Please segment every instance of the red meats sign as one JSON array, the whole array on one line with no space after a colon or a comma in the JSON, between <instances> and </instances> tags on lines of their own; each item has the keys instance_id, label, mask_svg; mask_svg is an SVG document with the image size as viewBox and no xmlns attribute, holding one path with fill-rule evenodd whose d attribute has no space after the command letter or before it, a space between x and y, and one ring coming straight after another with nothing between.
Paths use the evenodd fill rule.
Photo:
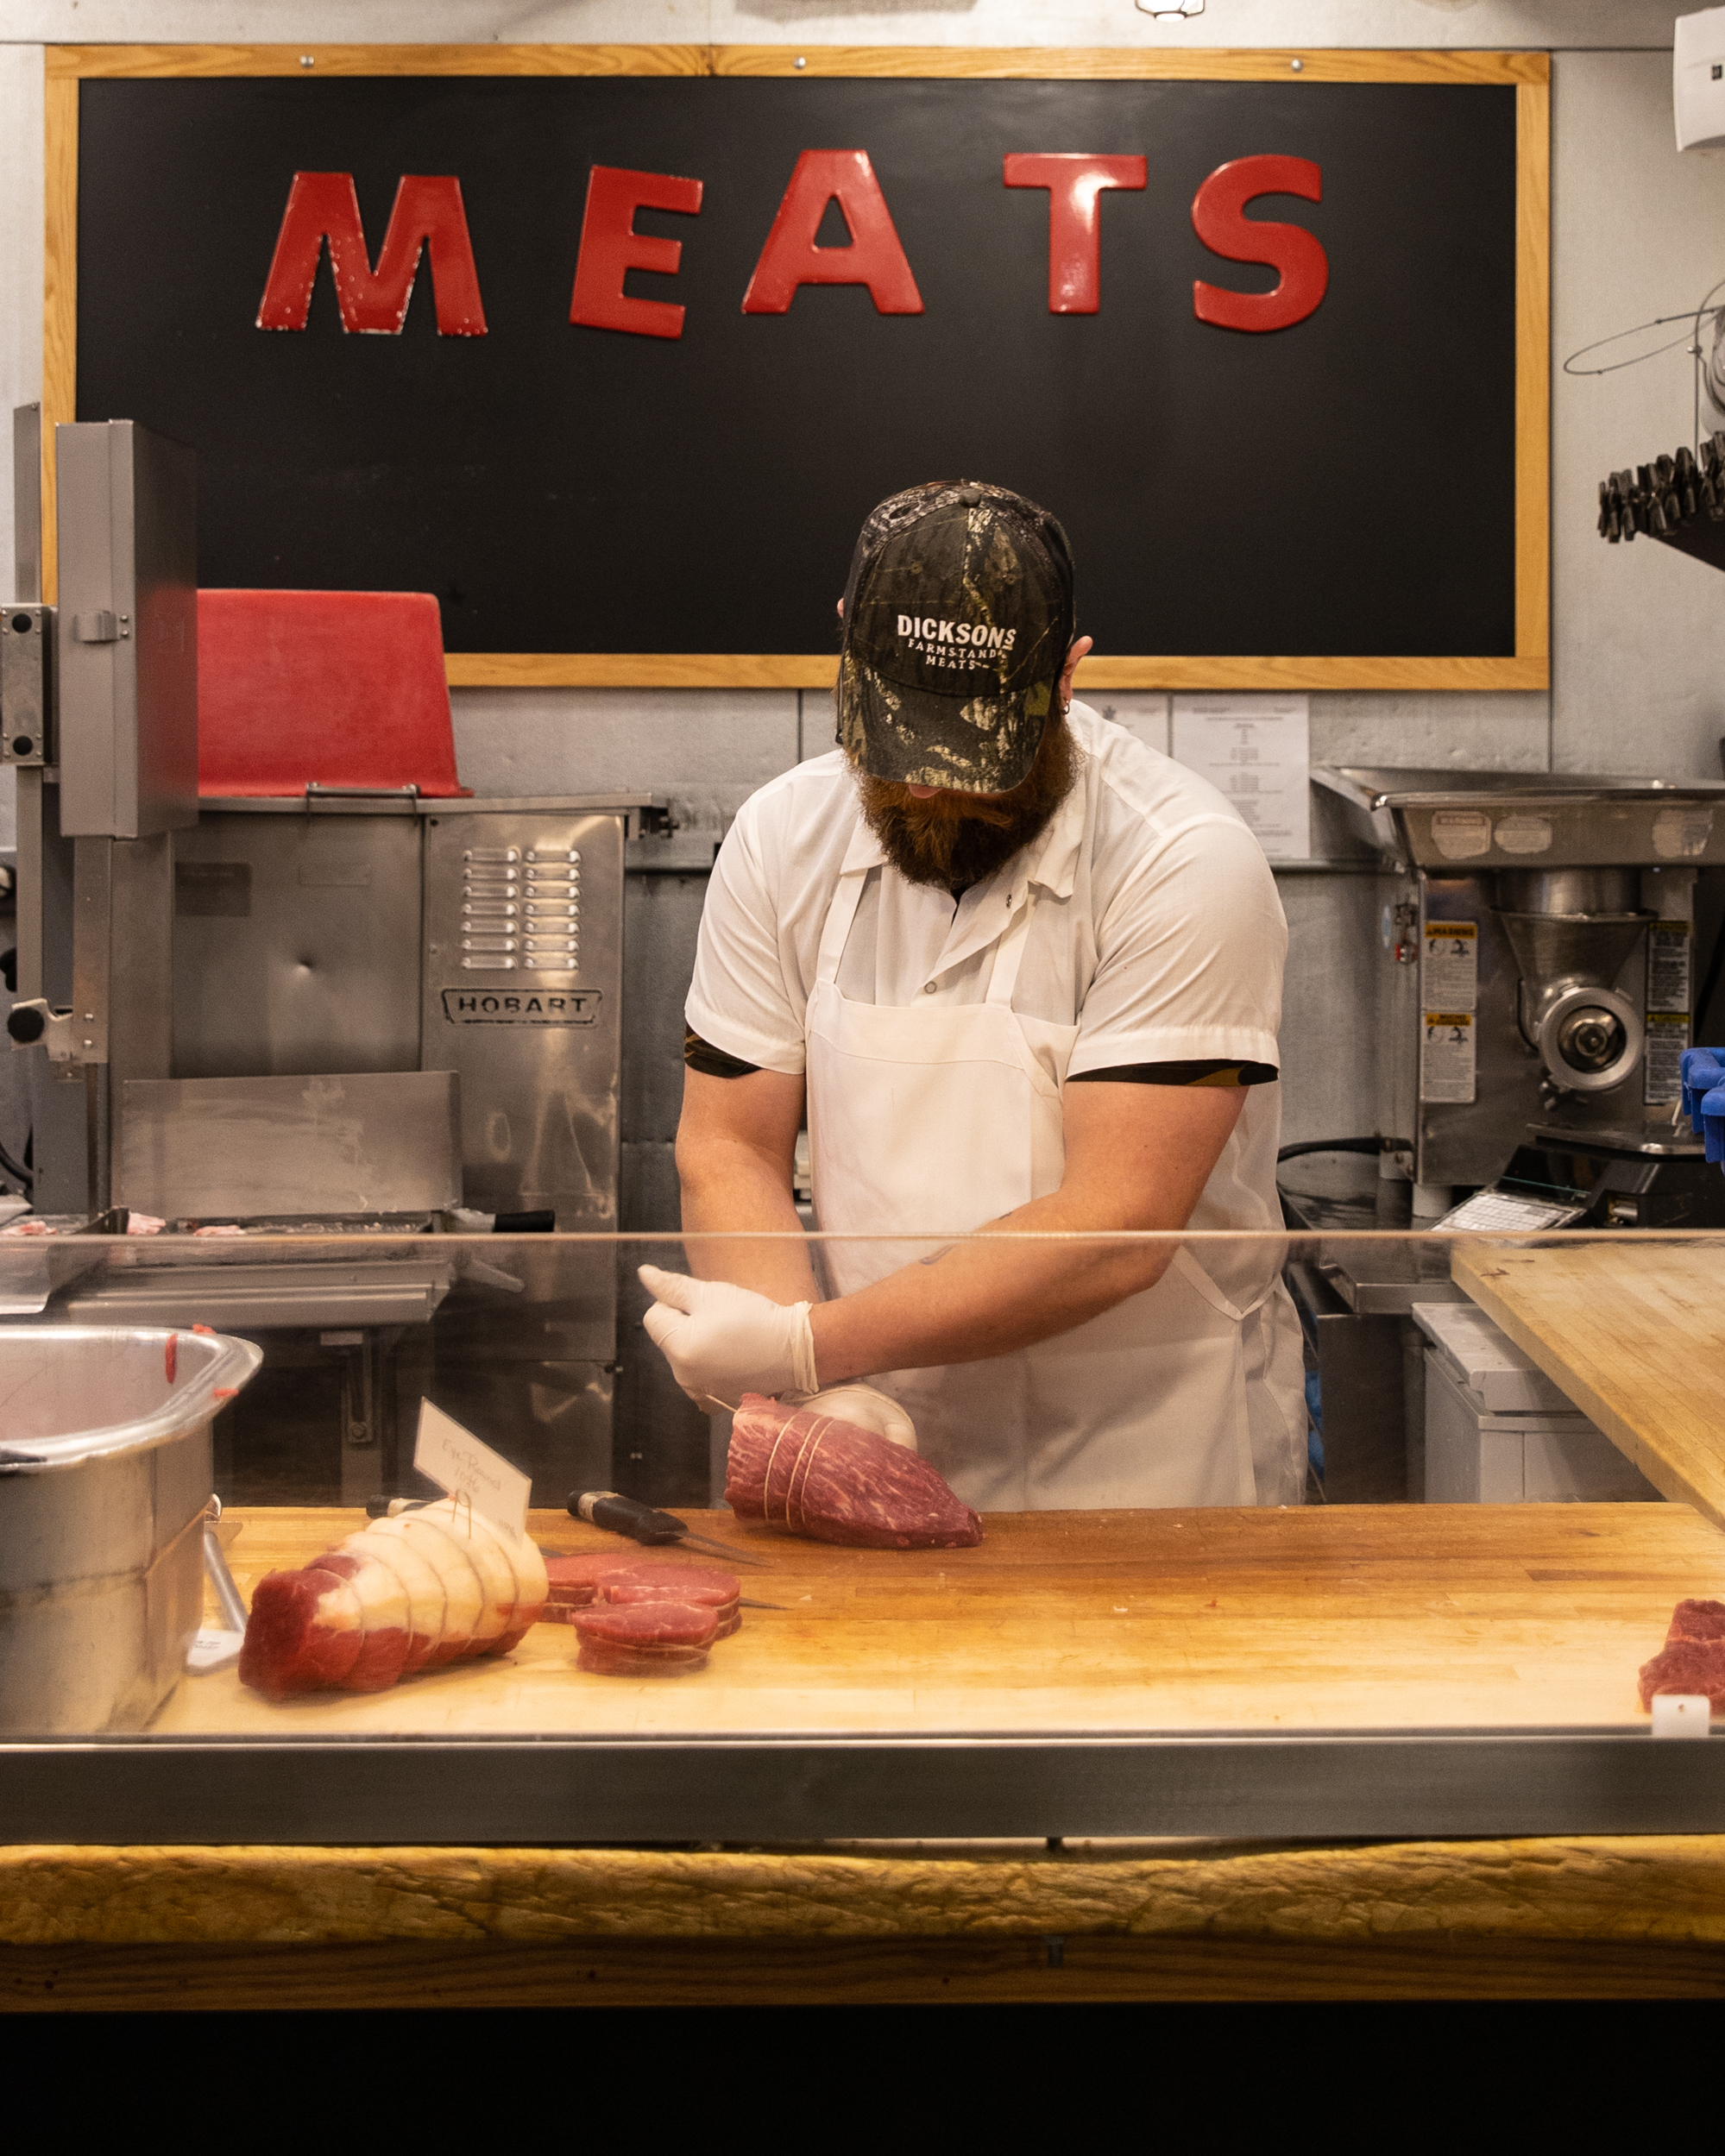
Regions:
<instances>
[{"instance_id":1,"label":"red meats sign","mask_svg":"<svg viewBox=\"0 0 1725 2156\"><path fill-rule=\"evenodd\" d=\"M1546 682L1546 62L1541 55L635 47L212 48L167 75L162 48L88 47L50 54L47 417L133 418L197 449L200 582L212 588L431 594L456 685L822 690L834 678L834 608L859 525L878 500L921 479L995 480L1056 512L1073 548L1086 688L1538 688Z\"/></svg>"},{"instance_id":2,"label":"red meats sign","mask_svg":"<svg viewBox=\"0 0 1725 2156\"><path fill-rule=\"evenodd\" d=\"M439 335L486 336L477 267L456 176L401 178L375 271L367 251L352 173L295 173L257 319L260 330L305 330L321 250L326 245L344 330L400 335L423 250L429 250ZM880 315L921 315L925 305L867 151L807 149L800 155L740 304L745 315L784 315L804 286L865 286ZM1208 248L1229 261L1275 266L1279 281L1268 293L1239 292L1194 280L1193 315L1218 327L1259 334L1290 328L1312 315L1325 297L1330 269L1321 242L1300 226L1252 221L1246 208L1257 197L1281 193L1321 202L1322 171L1307 159L1261 154L1229 160L1204 179L1192 203L1192 227ZM698 215L706 182L658 173L595 165L589 178L569 320L577 325L672 340L682 337L685 309L675 302L631 296L623 287L631 269L676 276L684 242L636 232L634 214L644 208ZM1143 190L1146 158L1061 152L1005 154L1002 167L1006 187L1046 189L1048 198L1048 312L1094 315L1100 309L1101 195L1106 190ZM841 244L822 244L818 234L835 206L850 236Z\"/></svg>"}]
</instances>

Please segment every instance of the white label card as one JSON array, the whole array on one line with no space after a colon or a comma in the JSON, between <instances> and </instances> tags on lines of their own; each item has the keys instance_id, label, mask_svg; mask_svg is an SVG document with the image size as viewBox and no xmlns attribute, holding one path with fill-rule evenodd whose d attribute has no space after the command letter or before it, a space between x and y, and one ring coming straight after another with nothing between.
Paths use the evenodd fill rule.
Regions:
<instances>
[{"instance_id":1,"label":"white label card","mask_svg":"<svg viewBox=\"0 0 1725 2156\"><path fill-rule=\"evenodd\" d=\"M413 1460L414 1467L450 1495L465 1497L482 1517L517 1540L525 1536L532 1480L429 1401L422 1399Z\"/></svg>"},{"instance_id":2,"label":"white label card","mask_svg":"<svg viewBox=\"0 0 1725 2156\"><path fill-rule=\"evenodd\" d=\"M1173 754L1175 760L1212 782L1250 826L1270 859L1310 858L1309 704L1306 695L1237 694L1176 695L1173 701Z\"/></svg>"}]
</instances>

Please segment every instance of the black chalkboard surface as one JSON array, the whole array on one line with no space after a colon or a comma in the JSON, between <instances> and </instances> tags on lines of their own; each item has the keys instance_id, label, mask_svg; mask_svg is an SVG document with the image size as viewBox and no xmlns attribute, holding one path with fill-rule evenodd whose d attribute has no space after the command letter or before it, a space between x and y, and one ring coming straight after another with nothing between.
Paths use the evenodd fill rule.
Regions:
<instances>
[{"instance_id":1,"label":"black chalkboard surface","mask_svg":"<svg viewBox=\"0 0 1725 2156\"><path fill-rule=\"evenodd\" d=\"M200 581L207 585L422 589L438 594L452 653L828 652L853 534L878 498L923 477L980 476L1023 490L1066 521L1078 566L1080 624L1108 653L1497 656L1514 653L1516 94L1512 85L1368 82L379 78L88 80L79 85L77 416L132 418L194 445L199 456ZM294 173L351 173L375 261L402 174L456 174L465 202L488 334L440 336L424 263L400 335L344 335L326 262L301 334L254 326ZM744 315L740 302L799 154L812 148L867 150L925 305L921 315L880 315L860 286L803 287L784 315ZM1305 225L1328 255L1328 293L1294 328L1251 336L1195 319L1193 280L1262 292L1276 273L1208 253L1191 225L1197 187L1226 160L1270 153L1311 160L1322 169L1322 202L1261 198L1249 214ZM589 172L595 163L692 177L706 186L698 217L644 209L635 227L684 242L676 277L631 271L625 290L686 307L677 340L570 325L570 297ZM1048 194L1002 185L1008 152L1142 154L1148 185L1103 198L1099 312L1048 312Z\"/></svg>"}]
</instances>

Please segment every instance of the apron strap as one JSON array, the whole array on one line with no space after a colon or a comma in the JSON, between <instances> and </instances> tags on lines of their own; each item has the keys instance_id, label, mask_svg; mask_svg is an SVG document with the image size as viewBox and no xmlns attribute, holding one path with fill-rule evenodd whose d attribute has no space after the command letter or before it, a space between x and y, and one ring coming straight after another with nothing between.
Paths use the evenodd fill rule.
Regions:
<instances>
[{"instance_id":1,"label":"apron strap","mask_svg":"<svg viewBox=\"0 0 1725 2156\"><path fill-rule=\"evenodd\" d=\"M1021 912L1000 938L985 1004L1010 1011L1028 940L1034 902L1034 885L1026 885Z\"/></svg>"},{"instance_id":2,"label":"apron strap","mask_svg":"<svg viewBox=\"0 0 1725 2156\"><path fill-rule=\"evenodd\" d=\"M823 927L818 955L816 982L834 985L838 969L859 906L869 869L847 870L840 874Z\"/></svg>"}]
</instances>

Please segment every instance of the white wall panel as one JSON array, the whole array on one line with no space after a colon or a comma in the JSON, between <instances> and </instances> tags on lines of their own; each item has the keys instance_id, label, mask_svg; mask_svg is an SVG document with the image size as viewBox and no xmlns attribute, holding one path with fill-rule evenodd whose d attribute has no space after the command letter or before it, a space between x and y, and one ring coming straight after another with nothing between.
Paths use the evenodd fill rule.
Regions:
<instances>
[{"instance_id":1,"label":"white wall panel","mask_svg":"<svg viewBox=\"0 0 1725 2156\"><path fill-rule=\"evenodd\" d=\"M1675 150L1668 58L1656 53L1564 53L1555 62L1553 393L1554 760L1558 769L1719 777L1718 736L1725 732L1725 575L1647 539L1611 548L1596 534L1598 482L1610 469L1646 462L1692 438L1692 364L1682 350L1598 378L1564 376L1564 356L1597 339L1696 304L1725 273L1725 154Z\"/></svg>"}]
</instances>

